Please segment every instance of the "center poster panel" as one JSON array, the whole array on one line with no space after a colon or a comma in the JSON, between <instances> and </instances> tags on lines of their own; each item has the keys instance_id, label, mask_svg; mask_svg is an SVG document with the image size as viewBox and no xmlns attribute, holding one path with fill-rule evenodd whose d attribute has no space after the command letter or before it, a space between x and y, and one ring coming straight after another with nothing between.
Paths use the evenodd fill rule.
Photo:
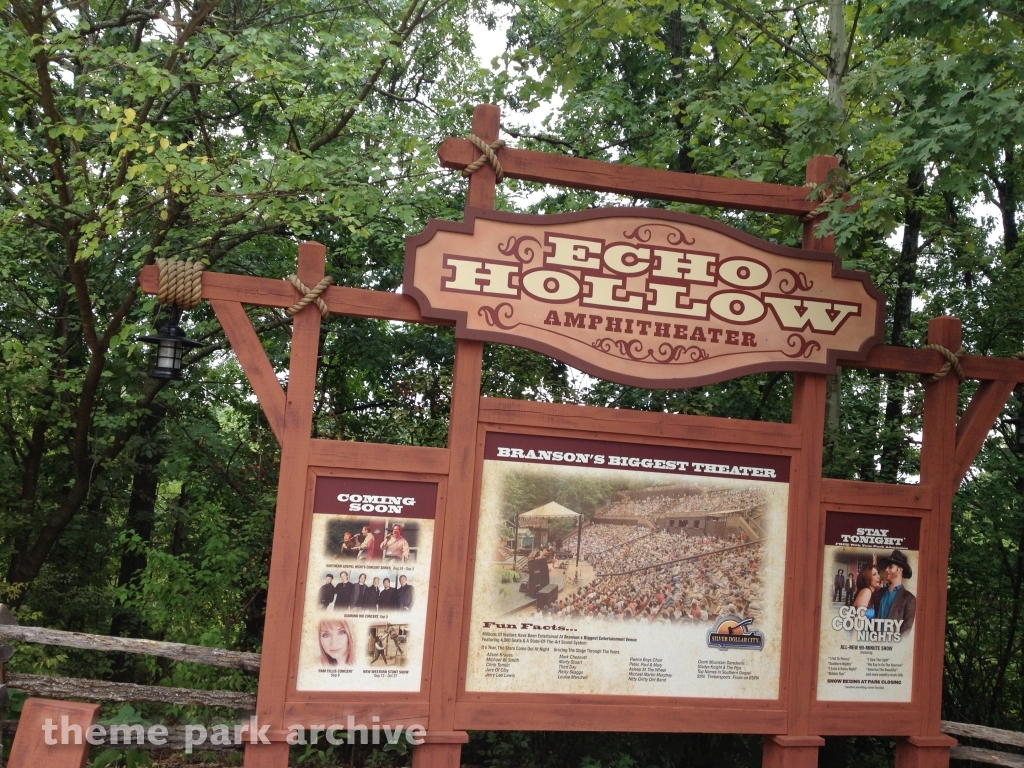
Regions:
<instances>
[{"instance_id":1,"label":"center poster panel","mask_svg":"<svg viewBox=\"0 0 1024 768\"><path fill-rule=\"evenodd\" d=\"M788 501L789 457L538 436L489 433L485 441L466 679L466 691L765 699L777 699L780 670Z\"/></svg>"}]
</instances>

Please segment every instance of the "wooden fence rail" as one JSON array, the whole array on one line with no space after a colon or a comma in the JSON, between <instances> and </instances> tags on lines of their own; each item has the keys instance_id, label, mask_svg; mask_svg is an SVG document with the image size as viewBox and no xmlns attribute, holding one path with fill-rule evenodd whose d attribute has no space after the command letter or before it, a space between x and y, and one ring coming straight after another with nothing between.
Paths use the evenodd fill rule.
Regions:
<instances>
[{"instance_id":1,"label":"wooden fence rail","mask_svg":"<svg viewBox=\"0 0 1024 768\"><path fill-rule=\"evenodd\" d=\"M34 695L60 699L79 698L100 701L131 702L148 702L189 706L204 706L225 707L243 710L255 709L255 694L229 691L216 691L110 682L87 679L9 673L6 677L6 683L9 687Z\"/></svg>"},{"instance_id":2,"label":"wooden fence rail","mask_svg":"<svg viewBox=\"0 0 1024 768\"><path fill-rule=\"evenodd\" d=\"M1024 733L977 725L942 720L942 731L950 736L965 737L1005 745L1024 747ZM950 755L952 759L985 763L1010 768L1024 768L1024 756L970 746L957 746L952 749Z\"/></svg>"},{"instance_id":3,"label":"wooden fence rail","mask_svg":"<svg viewBox=\"0 0 1024 768\"><path fill-rule=\"evenodd\" d=\"M89 650L135 653L162 657L181 662L188 662L243 669L249 671L258 671L260 666L260 654L232 651L222 649L141 639L104 636L35 627L0 624L0 637L5 639Z\"/></svg>"},{"instance_id":4,"label":"wooden fence rail","mask_svg":"<svg viewBox=\"0 0 1024 768\"><path fill-rule=\"evenodd\" d=\"M215 691L119 683L86 679L7 673L3 681L8 687L35 695L58 698L77 698L97 701L146 702L192 706L209 706L248 710L255 709L255 694L227 691ZM0 623L0 638L11 640L90 650L135 653L161 657L179 661L256 671L260 668L260 654L231 651L222 649L138 639L104 636ZM942 721L942 732L953 736L1024 748L1024 733L965 723ZM1009 768L1024 768L1024 756L971 746L958 746L951 750L950 759L977 762ZM166 744L157 745L147 742L133 748L179 750L185 747L185 725L168 728ZM214 746L203 744L203 751L241 749L234 745ZM16 723L3 723L3 735L8 736L16 731Z\"/></svg>"}]
</instances>

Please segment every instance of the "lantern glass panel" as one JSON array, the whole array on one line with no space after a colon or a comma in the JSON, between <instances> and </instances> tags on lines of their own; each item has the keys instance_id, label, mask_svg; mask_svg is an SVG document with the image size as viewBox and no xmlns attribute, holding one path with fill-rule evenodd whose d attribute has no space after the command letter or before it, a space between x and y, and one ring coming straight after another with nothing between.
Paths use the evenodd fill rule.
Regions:
<instances>
[{"instance_id":1,"label":"lantern glass panel","mask_svg":"<svg viewBox=\"0 0 1024 768\"><path fill-rule=\"evenodd\" d=\"M181 369L182 346L178 340L174 339L161 339L158 345L156 363L156 367L177 371Z\"/></svg>"}]
</instances>

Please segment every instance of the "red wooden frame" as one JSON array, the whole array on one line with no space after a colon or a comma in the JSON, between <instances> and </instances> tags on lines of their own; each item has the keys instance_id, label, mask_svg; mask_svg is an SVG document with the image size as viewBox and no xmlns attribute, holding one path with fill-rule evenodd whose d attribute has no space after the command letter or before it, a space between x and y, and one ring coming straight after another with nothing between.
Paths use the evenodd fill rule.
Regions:
<instances>
[{"instance_id":1,"label":"red wooden frame","mask_svg":"<svg viewBox=\"0 0 1024 768\"><path fill-rule=\"evenodd\" d=\"M287 762L286 724L340 722L349 714L366 723L373 714L390 725L420 723L428 728L426 743L414 751L414 768L457 768L466 729L721 731L765 734L764 766L815 767L822 735L887 735L899 737L897 766L946 766L952 740L940 733L946 582L952 496L1016 383L1024 381L1024 361L965 355L962 369L981 384L962 417L957 419L958 382L953 375L926 385L920 484L897 485L821 479L826 376L796 372L790 425L499 400L479 396L483 342L457 337L448 448L440 449L311 439L310 435L321 317L313 306L295 316L288 389L283 392L242 304L288 307L298 299L293 288L283 281L204 272L201 297L210 301L281 445L282 455L257 713L274 743L246 747L246 768L284 768ZM466 693L464 677L479 479L485 432L504 430L617 440L642 438L649 443L758 451L792 456L787 563L798 554L809 564L802 577L787 568L779 697L771 701L734 701L636 697ZM418 694L338 694L295 691L295 674L314 480L320 475L426 480L438 484L423 682ZM820 702L815 695L818 624L821 613L822 547L826 510L910 515L921 519L919 616L911 703L887 705L884 717L877 717L878 704ZM815 209L807 189L638 168L505 148L498 152L507 176L595 190L796 215ZM423 318L409 296L333 286L322 296L332 314L446 325L452 321ZM933 351L877 346L862 360L839 360L842 366L922 374L934 373L944 360ZM297 275L307 285L315 285L324 275L325 249L317 243L300 245ZM493 208L495 175L487 165L471 176L467 201L469 208ZM954 350L960 347L960 322L943 316L930 322L928 340ZM477 158L469 142L451 139L439 149L443 166L461 169ZM474 111L473 132L489 143L498 138L498 108L483 104ZM816 157L807 166L807 181L815 186L826 182L836 158ZM804 249L831 252L832 238L814 236L819 218L804 226ZM156 293L159 273L150 265L140 274L143 291Z\"/></svg>"}]
</instances>

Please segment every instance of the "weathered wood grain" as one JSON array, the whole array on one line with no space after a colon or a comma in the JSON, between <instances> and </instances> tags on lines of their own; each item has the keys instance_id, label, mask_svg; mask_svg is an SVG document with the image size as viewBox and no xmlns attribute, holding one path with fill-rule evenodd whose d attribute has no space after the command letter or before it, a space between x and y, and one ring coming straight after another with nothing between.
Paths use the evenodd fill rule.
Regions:
<instances>
[{"instance_id":1,"label":"weathered wood grain","mask_svg":"<svg viewBox=\"0 0 1024 768\"><path fill-rule=\"evenodd\" d=\"M8 674L6 682L9 687L35 695L59 699L80 698L101 701L136 702L140 701L170 704L227 707L246 710L255 708L255 695L250 693L227 691L211 691L110 682L86 679L23 674Z\"/></svg>"},{"instance_id":2,"label":"weathered wood grain","mask_svg":"<svg viewBox=\"0 0 1024 768\"><path fill-rule=\"evenodd\" d=\"M232 651L220 649L142 639L102 636L36 627L0 625L0 637L34 643L91 650L136 653L167 658L177 661L207 664L215 666L236 668L257 672L260 667L260 654Z\"/></svg>"},{"instance_id":3,"label":"weathered wood grain","mask_svg":"<svg viewBox=\"0 0 1024 768\"><path fill-rule=\"evenodd\" d=\"M941 732L954 736L959 736L983 740L995 743L1024 747L1024 733L978 725L947 721L941 721Z\"/></svg>"},{"instance_id":4,"label":"weathered wood grain","mask_svg":"<svg viewBox=\"0 0 1024 768\"><path fill-rule=\"evenodd\" d=\"M950 749L950 759L978 762L1010 768L1024 768L1024 756L1009 754L981 748L958 746Z\"/></svg>"}]
</instances>

